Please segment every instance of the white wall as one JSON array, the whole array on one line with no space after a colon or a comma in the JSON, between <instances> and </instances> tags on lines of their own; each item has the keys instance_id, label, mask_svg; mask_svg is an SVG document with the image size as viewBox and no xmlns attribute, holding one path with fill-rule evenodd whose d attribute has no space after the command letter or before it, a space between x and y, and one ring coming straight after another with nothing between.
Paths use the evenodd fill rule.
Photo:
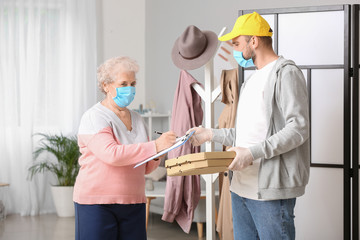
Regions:
<instances>
[{"instance_id":1,"label":"white wall","mask_svg":"<svg viewBox=\"0 0 360 240\"><path fill-rule=\"evenodd\" d=\"M98 65L99 65L109 58L117 56L128 56L136 60L140 66L140 70L137 76L138 81L136 91L136 96L133 103L128 108L138 108L140 103L145 104L145 38L145 0L136 0L132 1L120 0L97 0L97 10L98 22L97 29ZM103 94L99 93L98 100L103 99Z\"/></svg>"},{"instance_id":2,"label":"white wall","mask_svg":"<svg viewBox=\"0 0 360 240\"><path fill-rule=\"evenodd\" d=\"M227 27L227 31L231 31L234 23L238 15L238 10L277 8L304 6L332 5L343 4L358 4L359 0L338 1L340 0L317 0L319 1L307 0L296 1L294 0L271 0L273 1L259 0L248 1L234 0L221 1L215 0L183 0L179 1L159 0L146 0L146 43L145 47L146 53L146 66L147 70L145 76L148 83L146 91L146 101L152 100L156 102L156 106L160 112L166 112L171 109L173 96L179 76L179 70L173 64L170 56L174 41L185 29L189 25L194 25L198 27L202 30L211 30L218 34L223 27ZM203 69L190 71L200 82L203 78Z\"/></svg>"},{"instance_id":3,"label":"white wall","mask_svg":"<svg viewBox=\"0 0 360 240\"><path fill-rule=\"evenodd\" d=\"M319 0L315 2L311 0L294 1L276 0L271 1L259 0L248 1L230 0L226 1L208 0L183 0L179 1L159 0L137 0L133 1L117 0L97 0L97 9L98 21L97 28L98 66L107 59L114 56L127 55L137 60L140 66L136 98L129 108L137 108L140 103L145 105L151 101L155 102L158 112L168 112L172 106L172 100L179 74L179 70L173 65L170 55L173 44L176 39L185 29L189 25L195 25L204 30L210 30L218 33L225 26L230 31L238 15L238 9L257 9L304 6L346 4L356 4L358 0L339 1L335 0ZM190 71L200 82L203 78L203 69ZM98 100L102 99L102 94L98 92Z\"/></svg>"}]
</instances>

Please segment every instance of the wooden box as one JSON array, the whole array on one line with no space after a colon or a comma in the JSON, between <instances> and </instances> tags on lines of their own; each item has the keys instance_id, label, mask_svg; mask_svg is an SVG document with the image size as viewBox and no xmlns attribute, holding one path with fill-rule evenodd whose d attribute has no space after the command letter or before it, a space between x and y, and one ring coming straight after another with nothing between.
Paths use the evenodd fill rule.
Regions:
<instances>
[{"instance_id":1,"label":"wooden box","mask_svg":"<svg viewBox=\"0 0 360 240\"><path fill-rule=\"evenodd\" d=\"M205 152L190 154L171 159L165 161L165 166L167 170L167 175L172 176L198 175L203 174L209 174L221 172L225 172L232 161L235 157L236 153L233 151L230 152Z\"/></svg>"}]
</instances>

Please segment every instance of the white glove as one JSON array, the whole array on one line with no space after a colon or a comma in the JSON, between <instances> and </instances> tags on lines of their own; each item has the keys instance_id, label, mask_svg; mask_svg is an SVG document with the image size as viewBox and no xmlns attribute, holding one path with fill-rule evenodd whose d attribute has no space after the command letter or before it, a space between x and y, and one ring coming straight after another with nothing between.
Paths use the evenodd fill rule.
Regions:
<instances>
[{"instance_id":1,"label":"white glove","mask_svg":"<svg viewBox=\"0 0 360 240\"><path fill-rule=\"evenodd\" d=\"M254 160L254 159L249 149L248 148L238 147L233 147L227 150L228 151L235 151L236 153L236 155L234 159L231 163L228 168L229 169L233 171L238 171L247 167L250 165L252 165L252 163Z\"/></svg>"},{"instance_id":2,"label":"white glove","mask_svg":"<svg viewBox=\"0 0 360 240\"><path fill-rule=\"evenodd\" d=\"M208 128L199 127L195 127L188 130L187 133L194 131L195 131L193 135L191 136L189 140L192 145L195 146L199 146L204 143L208 141L211 141L213 136L212 131L212 130Z\"/></svg>"}]
</instances>

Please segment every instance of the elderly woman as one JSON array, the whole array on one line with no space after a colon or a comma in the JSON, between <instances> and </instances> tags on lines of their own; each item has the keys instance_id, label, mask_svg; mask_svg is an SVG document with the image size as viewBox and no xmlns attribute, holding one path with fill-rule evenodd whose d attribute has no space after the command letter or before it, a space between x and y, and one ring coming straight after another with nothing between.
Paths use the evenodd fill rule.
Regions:
<instances>
[{"instance_id":1,"label":"elderly woman","mask_svg":"<svg viewBox=\"0 0 360 240\"><path fill-rule=\"evenodd\" d=\"M139 114L126 108L133 101L135 94L136 79L135 75L138 71L138 66L135 61L127 57L117 57L108 60L98 68L98 80L100 89L105 95L105 99L91 107L82 117L78 134L78 143L82 154L78 161L81 167L75 183L73 199L75 203L76 227L76 239L84 239L88 240L95 239L146 239L145 218L145 180L144 175L149 173L158 167L160 161L151 161L134 169L135 164L169 147L175 143L176 135L172 132L163 133L157 140L149 142L146 125Z\"/></svg>"}]
</instances>

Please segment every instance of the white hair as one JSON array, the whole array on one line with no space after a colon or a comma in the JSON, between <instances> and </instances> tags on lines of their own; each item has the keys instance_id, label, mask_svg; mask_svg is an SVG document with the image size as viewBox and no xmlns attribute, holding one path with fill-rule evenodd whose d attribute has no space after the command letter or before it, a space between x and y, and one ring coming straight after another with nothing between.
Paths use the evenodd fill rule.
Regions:
<instances>
[{"instance_id":1,"label":"white hair","mask_svg":"<svg viewBox=\"0 0 360 240\"><path fill-rule=\"evenodd\" d=\"M106 93L103 88L103 83L109 84L113 82L114 82L113 76L114 72L113 71L117 65L121 67L121 71L126 72L132 72L137 73L139 70L139 66L136 61L128 57L115 57L110 59L109 59L99 66L97 70L97 77L99 89L105 94L107 94Z\"/></svg>"}]
</instances>

